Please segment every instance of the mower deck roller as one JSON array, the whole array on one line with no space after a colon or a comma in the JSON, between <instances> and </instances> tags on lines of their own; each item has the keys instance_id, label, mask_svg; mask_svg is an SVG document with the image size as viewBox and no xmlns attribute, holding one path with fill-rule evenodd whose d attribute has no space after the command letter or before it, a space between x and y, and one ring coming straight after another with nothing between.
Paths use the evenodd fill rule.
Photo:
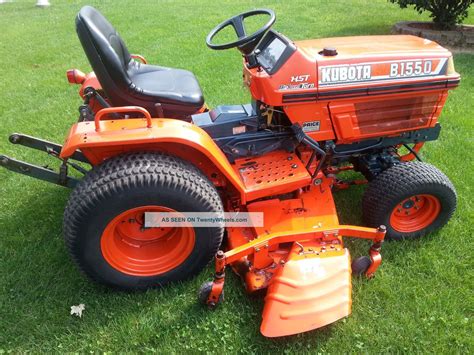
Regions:
<instances>
[{"instance_id":1,"label":"mower deck roller","mask_svg":"<svg viewBox=\"0 0 474 355\"><path fill-rule=\"evenodd\" d=\"M223 105L208 109L195 75L188 71L148 64L143 56L131 54L115 29L97 10L86 5L76 18L77 32L94 72L85 74L75 68L67 73L69 83L80 85L79 94L84 102L79 108L79 120L71 128L63 145L15 133L9 142L45 152L60 161L58 172L0 155L0 165L16 172L73 189L64 213L64 238L73 260L91 280L119 289L134 290L165 285L197 275L214 257L215 269L214 279L202 285L198 300L212 309L223 301L226 270L232 269L242 279L249 294L267 290L261 328L262 334L269 337L290 335L322 327L351 314L351 274L372 278L381 263L381 247L385 238L395 240L420 238L446 224L456 209L456 191L447 177L432 165L421 162L420 150L426 142L438 139L441 127L438 121L449 90L457 86L461 78L455 70L451 52L431 41L411 36L344 37L295 42L271 29L276 17L272 10L251 10L222 22L207 36L206 45L215 50L237 48L243 56L243 82L253 97L246 105ZM367 183L362 200L362 215L366 226L340 224L332 192ZM263 226L251 222L237 227L220 222L200 228L184 217L185 212L219 214L225 212L263 212ZM362 238L371 242L368 252L352 261L342 237ZM172 213L181 224L150 226L145 222L148 213ZM253 34L246 31L246 18L266 15L265 24ZM216 44L213 39L229 26L237 33L234 42ZM349 171L360 176L344 181L339 174ZM84 177L68 175L71 167Z\"/></svg>"}]
</instances>

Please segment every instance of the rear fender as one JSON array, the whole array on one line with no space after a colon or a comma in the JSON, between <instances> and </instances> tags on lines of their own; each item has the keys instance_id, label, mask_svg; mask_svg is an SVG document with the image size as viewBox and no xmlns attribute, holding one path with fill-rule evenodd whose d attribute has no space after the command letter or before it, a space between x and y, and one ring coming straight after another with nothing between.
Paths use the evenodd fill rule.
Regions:
<instances>
[{"instance_id":1,"label":"rear fender","mask_svg":"<svg viewBox=\"0 0 474 355\"><path fill-rule=\"evenodd\" d=\"M231 185L236 189L241 198L242 202L246 202L243 183L232 167L224 154L207 133L198 127L190 123L172 119L152 119L151 127L147 128L146 119L121 119L99 121L99 128L97 132L93 122L80 122L73 125L61 151L61 158L70 157L76 150L80 150L92 165L97 165L109 158L125 153L135 151L158 151L177 156L197 166L217 186Z\"/></svg>"}]
</instances>

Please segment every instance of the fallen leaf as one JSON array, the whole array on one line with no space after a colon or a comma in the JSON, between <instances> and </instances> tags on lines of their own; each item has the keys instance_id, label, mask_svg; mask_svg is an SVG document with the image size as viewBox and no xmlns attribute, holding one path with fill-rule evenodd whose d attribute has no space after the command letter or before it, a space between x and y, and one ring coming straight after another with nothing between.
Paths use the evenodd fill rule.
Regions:
<instances>
[{"instance_id":1,"label":"fallen leaf","mask_svg":"<svg viewBox=\"0 0 474 355\"><path fill-rule=\"evenodd\" d=\"M80 305L75 305L71 306L71 310L70 313L71 315L75 315L81 318L82 317L82 313L85 309L85 305L83 304L78 304Z\"/></svg>"}]
</instances>

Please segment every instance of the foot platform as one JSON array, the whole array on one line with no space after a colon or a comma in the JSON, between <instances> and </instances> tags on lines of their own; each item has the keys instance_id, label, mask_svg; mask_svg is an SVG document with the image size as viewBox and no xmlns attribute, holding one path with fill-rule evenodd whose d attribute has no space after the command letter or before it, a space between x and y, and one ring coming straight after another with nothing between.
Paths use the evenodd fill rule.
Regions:
<instances>
[{"instance_id":1,"label":"foot platform","mask_svg":"<svg viewBox=\"0 0 474 355\"><path fill-rule=\"evenodd\" d=\"M295 190L301 187L308 185L311 181L311 177L302 161L298 158L296 154L283 151L277 151L258 157L241 159L237 160L234 166L234 170L238 173L251 199L254 199L266 196L270 194L280 194Z\"/></svg>"}]
</instances>

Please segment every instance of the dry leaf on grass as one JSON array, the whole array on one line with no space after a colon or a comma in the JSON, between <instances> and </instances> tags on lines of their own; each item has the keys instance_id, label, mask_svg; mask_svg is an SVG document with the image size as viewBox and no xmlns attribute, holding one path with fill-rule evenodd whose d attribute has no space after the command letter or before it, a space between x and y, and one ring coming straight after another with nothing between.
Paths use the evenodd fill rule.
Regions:
<instances>
[{"instance_id":1,"label":"dry leaf on grass","mask_svg":"<svg viewBox=\"0 0 474 355\"><path fill-rule=\"evenodd\" d=\"M71 310L70 313L71 315L75 315L81 318L82 317L82 313L85 309L85 305L83 304L78 304L80 305L75 305L71 306Z\"/></svg>"}]
</instances>

